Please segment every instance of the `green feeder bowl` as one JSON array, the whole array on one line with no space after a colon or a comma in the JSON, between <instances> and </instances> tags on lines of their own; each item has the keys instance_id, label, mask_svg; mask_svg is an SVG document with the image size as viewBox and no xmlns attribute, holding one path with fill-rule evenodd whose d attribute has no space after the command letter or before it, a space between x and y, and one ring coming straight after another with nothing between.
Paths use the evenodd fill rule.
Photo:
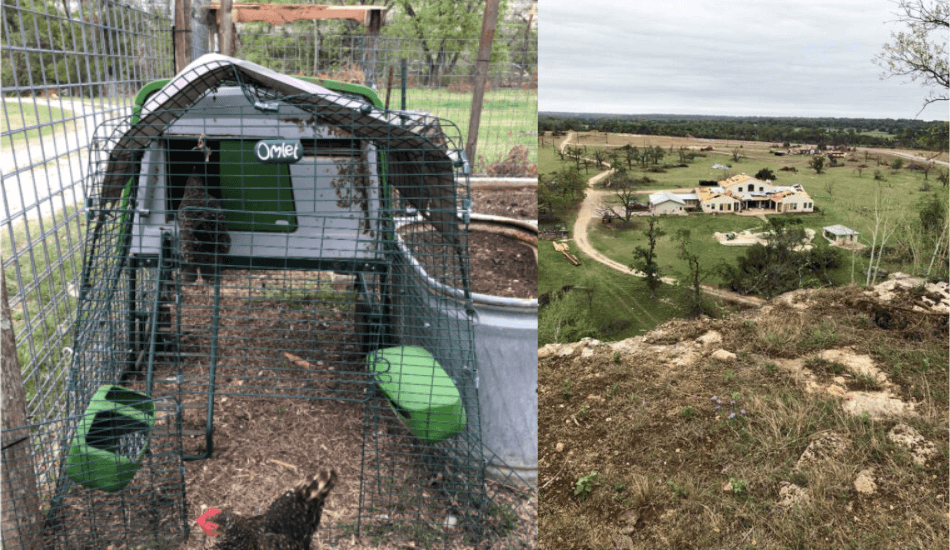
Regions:
<instances>
[{"instance_id":1,"label":"green feeder bowl","mask_svg":"<svg viewBox=\"0 0 950 550\"><path fill-rule=\"evenodd\" d=\"M86 487L112 492L120 491L131 481L140 465L141 458L147 448L149 431L154 424L154 404L148 396L119 386L106 385L101 387L94 396L78 427L77 434L72 441L67 461L67 474L76 482Z\"/></svg>"},{"instance_id":2,"label":"green feeder bowl","mask_svg":"<svg viewBox=\"0 0 950 550\"><path fill-rule=\"evenodd\" d=\"M426 443L434 443L450 437L463 429L466 418L458 389L444 370L428 351L420 347L402 346L378 350L367 356L367 362L380 388L389 400L392 410L412 434Z\"/></svg>"}]
</instances>

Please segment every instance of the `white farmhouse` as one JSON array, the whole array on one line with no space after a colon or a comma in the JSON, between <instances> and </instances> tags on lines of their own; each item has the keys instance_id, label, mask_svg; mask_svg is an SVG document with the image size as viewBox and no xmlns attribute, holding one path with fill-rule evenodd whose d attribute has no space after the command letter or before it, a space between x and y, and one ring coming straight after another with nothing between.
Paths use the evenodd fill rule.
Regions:
<instances>
[{"instance_id":1,"label":"white farmhouse","mask_svg":"<svg viewBox=\"0 0 950 550\"><path fill-rule=\"evenodd\" d=\"M793 189L781 191L772 195L771 200L774 206L775 211L781 213L789 213L812 212L814 207L813 201L807 193L802 190Z\"/></svg>"},{"instance_id":2,"label":"white farmhouse","mask_svg":"<svg viewBox=\"0 0 950 550\"><path fill-rule=\"evenodd\" d=\"M697 189L697 193L702 211L706 213L735 213L741 210L741 201L721 187L704 188L702 187Z\"/></svg>"}]
</instances>

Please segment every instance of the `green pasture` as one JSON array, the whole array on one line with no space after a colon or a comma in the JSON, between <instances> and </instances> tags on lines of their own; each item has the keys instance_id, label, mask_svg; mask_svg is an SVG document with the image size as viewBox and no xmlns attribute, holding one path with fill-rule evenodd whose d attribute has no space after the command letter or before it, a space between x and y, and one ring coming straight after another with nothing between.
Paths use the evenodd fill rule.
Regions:
<instances>
[{"instance_id":1,"label":"green pasture","mask_svg":"<svg viewBox=\"0 0 950 550\"><path fill-rule=\"evenodd\" d=\"M517 145L526 145L529 150L529 157L533 163L537 162L538 149L537 132L537 114L538 98L536 90L507 89L493 89L485 92L479 129L477 155L487 162L497 161L506 157L511 148ZM445 89L407 89L407 109L428 111L434 115L454 122L460 132L461 140L460 147L464 147L467 136L471 111L472 92L455 92ZM394 89L390 101L390 108L399 108L401 99L399 90Z\"/></svg>"},{"instance_id":2,"label":"green pasture","mask_svg":"<svg viewBox=\"0 0 950 550\"><path fill-rule=\"evenodd\" d=\"M576 290L566 293L562 299L567 301L576 314L589 316L595 332L590 336L604 340L615 341L639 335L670 319L681 316L680 306L683 296L681 288L665 285L660 289L656 300L649 299L649 291L643 279L621 273L592 260L571 244L571 251L581 262L580 266L573 267L561 253L555 251L550 241L540 241L539 246L539 260L538 289L541 294L556 291L567 285L594 289L591 303L587 292ZM550 343L551 306L543 306L539 312L539 346Z\"/></svg>"},{"instance_id":3,"label":"green pasture","mask_svg":"<svg viewBox=\"0 0 950 550\"><path fill-rule=\"evenodd\" d=\"M82 127L82 123L74 121L49 124L50 122L57 121L72 115L70 111L38 104L28 100L4 99L0 108L0 131L7 132L42 124L39 128L14 133L3 137L0 141L0 147L7 149L23 143L29 138L31 144L37 144L40 136L47 136L56 133L63 135L69 132L73 132Z\"/></svg>"}]
</instances>

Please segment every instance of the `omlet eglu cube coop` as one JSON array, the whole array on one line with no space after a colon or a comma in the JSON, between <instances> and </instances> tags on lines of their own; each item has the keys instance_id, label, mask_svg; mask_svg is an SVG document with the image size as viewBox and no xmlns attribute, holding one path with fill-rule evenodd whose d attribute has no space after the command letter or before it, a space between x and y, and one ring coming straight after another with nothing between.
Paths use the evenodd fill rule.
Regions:
<instances>
[{"instance_id":1,"label":"omlet eglu cube coop","mask_svg":"<svg viewBox=\"0 0 950 550\"><path fill-rule=\"evenodd\" d=\"M384 110L374 92L361 86L292 78L240 60L212 54L199 59L172 80L154 83L141 90L133 117L113 120L98 128L91 149L87 237L71 383L74 410L82 412L101 385L118 384L148 396L175 396L184 406L183 460L212 458L222 439L215 437L215 411L226 398L290 398L351 402L361 424L356 511L344 520L325 519L320 534L331 539L354 534L446 544L470 544L505 537L518 530L518 514L498 508L484 481L473 338L474 311L432 290L431 281L471 294L468 267L468 166L455 125L423 114ZM288 422L313 422L304 415ZM335 456L320 458L332 468ZM315 442L313 454L324 454Z\"/></svg>"}]
</instances>

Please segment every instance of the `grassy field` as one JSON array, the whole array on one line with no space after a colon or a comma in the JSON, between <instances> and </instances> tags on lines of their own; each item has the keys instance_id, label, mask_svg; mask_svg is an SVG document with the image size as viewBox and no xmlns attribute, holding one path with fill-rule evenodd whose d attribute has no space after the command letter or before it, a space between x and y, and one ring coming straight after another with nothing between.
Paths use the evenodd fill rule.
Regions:
<instances>
[{"instance_id":1,"label":"grassy field","mask_svg":"<svg viewBox=\"0 0 950 550\"><path fill-rule=\"evenodd\" d=\"M878 167L877 155L858 152L842 166L827 169L820 175L807 166L808 156L771 156L768 143L742 142L745 157L735 162L730 155L707 152L705 157L697 157L685 168L671 168L663 173L645 173L658 182L642 187L646 190L695 187L700 180L721 179L726 174L710 167L716 163L730 164L729 174L747 173L752 176L762 168L771 168L777 176L776 183L781 185L802 184L821 211L813 214L781 215L785 218L799 218L804 226L817 231L816 244L824 247L825 241L820 237L823 226L838 224L853 228L861 233L860 241L870 246L874 225L875 200L878 201L892 226L906 227L917 218L920 205L933 196L945 203L950 199L947 186L942 184L934 172L929 177L930 191L922 191L924 174L906 169L892 170L889 165L891 159L882 157ZM667 233L658 246L662 265L675 272L685 272L685 264L676 257L673 237L678 228L691 228L694 241L709 242L711 247L703 250L703 258L707 265L721 258L731 261L743 253L741 248L720 246L713 239L713 232L738 231L764 225L763 221L739 216L713 217L701 214L694 214L684 218L675 217L663 218ZM591 240L600 251L616 261L628 261L634 247L645 242L639 230L605 230L599 227L592 231ZM640 137L639 145L702 144L697 139ZM838 284L850 282L850 252L843 252L847 263L832 276ZM912 270L910 266L885 262L881 266L887 270ZM858 254L856 276L859 280L867 262ZM779 171L783 167L795 167L797 173ZM860 175L856 169L859 164L868 164ZM734 149L739 146L740 142L724 142ZM874 170L880 171L881 181L875 181ZM667 155L670 162L679 161L674 155ZM888 243L894 245L897 235Z\"/></svg>"},{"instance_id":2,"label":"grassy field","mask_svg":"<svg viewBox=\"0 0 950 550\"><path fill-rule=\"evenodd\" d=\"M651 300L643 279L623 274L592 260L572 246L572 252L581 262L581 266L573 267L559 252L555 251L550 241L540 241L539 246L539 273L538 288L540 294L555 292L567 285L594 289L591 301L587 292L576 290L566 293L562 299L567 301L571 312L568 317L587 318L595 332L591 334L580 334L606 340L620 340L645 333L660 323L680 315L680 304L683 297L681 289L666 285L659 291L657 300ZM539 313L539 346L555 341L571 341L566 337L572 334L569 327L562 330L560 338L554 338L552 324L556 322L552 306L544 306Z\"/></svg>"},{"instance_id":3,"label":"grassy field","mask_svg":"<svg viewBox=\"0 0 950 550\"><path fill-rule=\"evenodd\" d=\"M35 104L31 101L21 101L5 99L0 107L0 131L5 132L42 124L40 128L15 133L4 137L0 142L0 147L7 149L25 142L28 138L31 144L39 144L39 136L49 136L55 133L61 135L73 132L82 127L82 123L77 121L64 122L55 124L47 124L53 121L57 121L71 115L70 111L43 105Z\"/></svg>"},{"instance_id":4,"label":"grassy field","mask_svg":"<svg viewBox=\"0 0 950 550\"><path fill-rule=\"evenodd\" d=\"M488 162L496 161L506 156L514 145L528 146L531 163L537 163L538 142L537 137L537 90L493 89L485 93L479 130L477 154ZM407 109L412 110L424 110L455 123L460 131L461 139L459 146L464 147L468 131L472 97L472 92L454 92L444 89L407 89ZM391 107L398 107L400 102L398 91L394 90L390 103Z\"/></svg>"}]
</instances>

